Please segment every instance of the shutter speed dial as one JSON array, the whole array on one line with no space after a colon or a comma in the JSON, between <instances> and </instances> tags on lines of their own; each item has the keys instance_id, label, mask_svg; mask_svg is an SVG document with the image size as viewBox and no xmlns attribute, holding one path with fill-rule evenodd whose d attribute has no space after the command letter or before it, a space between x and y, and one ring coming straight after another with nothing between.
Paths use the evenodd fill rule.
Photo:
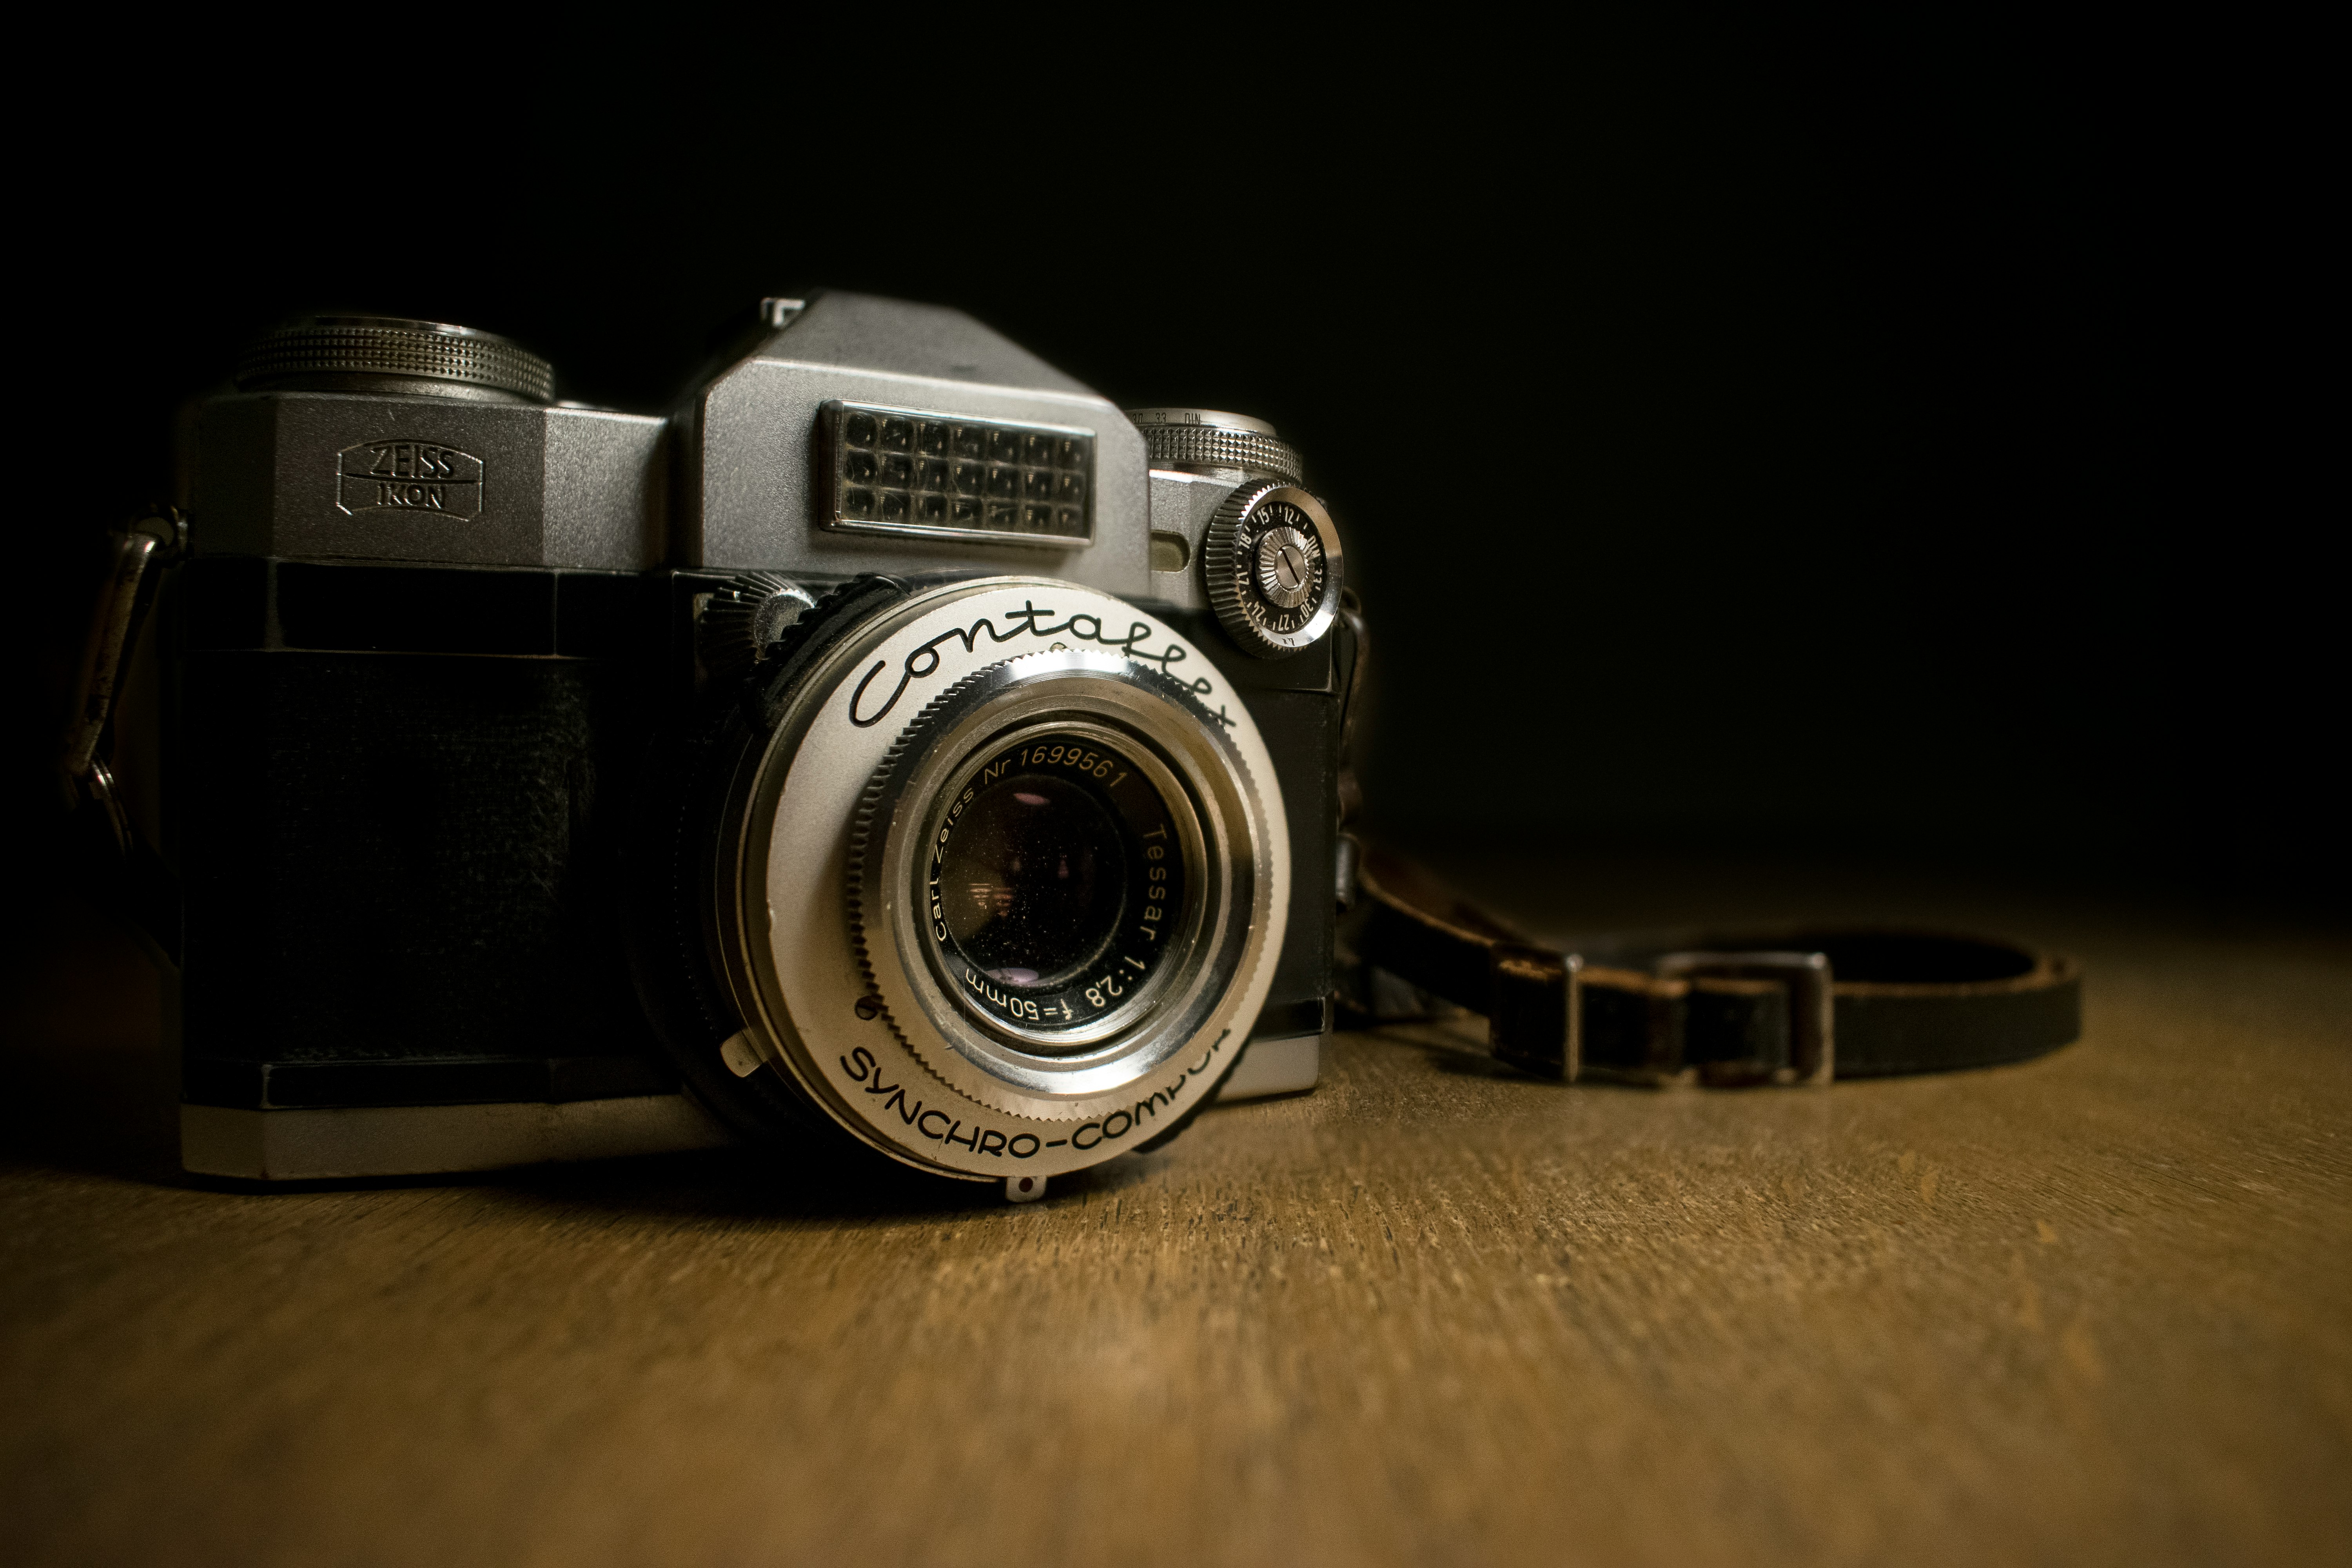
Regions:
<instances>
[{"instance_id":1,"label":"shutter speed dial","mask_svg":"<svg viewBox=\"0 0 2352 1568\"><path fill-rule=\"evenodd\" d=\"M1259 658L1280 658L1309 647L1327 632L1336 616L1341 591L1341 550L1336 528L1318 500L1296 484L1255 481L1229 495L1211 521L1202 551L1208 596L1225 629L1243 649Z\"/></svg>"}]
</instances>

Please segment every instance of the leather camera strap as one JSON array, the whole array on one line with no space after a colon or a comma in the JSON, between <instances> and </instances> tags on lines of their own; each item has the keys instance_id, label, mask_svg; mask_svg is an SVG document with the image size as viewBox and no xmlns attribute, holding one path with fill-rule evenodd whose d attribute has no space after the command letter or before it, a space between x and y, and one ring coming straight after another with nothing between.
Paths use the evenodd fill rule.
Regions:
<instances>
[{"instance_id":1,"label":"leather camera strap","mask_svg":"<svg viewBox=\"0 0 2352 1568\"><path fill-rule=\"evenodd\" d=\"M1488 1019L1492 1054L1525 1072L1555 1079L1726 1085L1809 1083L1992 1065L2038 1057L2080 1035L2080 967L2072 958L1978 937L1921 931L1804 930L1675 932L1601 938L1563 951L1530 942L1393 858L1368 856L1355 875L1361 916L1350 941L1360 963ZM1359 1005L1377 1018L1411 1010L1381 1005L1376 974L1360 970Z\"/></svg>"}]
</instances>

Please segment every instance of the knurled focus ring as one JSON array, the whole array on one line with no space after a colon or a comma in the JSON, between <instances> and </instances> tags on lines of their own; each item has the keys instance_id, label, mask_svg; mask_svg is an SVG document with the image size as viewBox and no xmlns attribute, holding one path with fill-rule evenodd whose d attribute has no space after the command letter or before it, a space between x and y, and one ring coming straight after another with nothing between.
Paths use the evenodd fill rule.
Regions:
<instances>
[{"instance_id":1,"label":"knurled focus ring","mask_svg":"<svg viewBox=\"0 0 2352 1568\"><path fill-rule=\"evenodd\" d=\"M1304 480L1303 468L1297 451L1287 443L1261 433L1202 425L1148 425L1141 427L1153 463L1235 468L1297 482Z\"/></svg>"},{"instance_id":2,"label":"knurled focus ring","mask_svg":"<svg viewBox=\"0 0 2352 1568\"><path fill-rule=\"evenodd\" d=\"M488 337L386 327L320 325L287 328L268 334L249 348L238 364L235 378L241 387L298 375L346 374L412 376L486 387L546 403L553 396L552 369L549 363L510 343Z\"/></svg>"}]
</instances>

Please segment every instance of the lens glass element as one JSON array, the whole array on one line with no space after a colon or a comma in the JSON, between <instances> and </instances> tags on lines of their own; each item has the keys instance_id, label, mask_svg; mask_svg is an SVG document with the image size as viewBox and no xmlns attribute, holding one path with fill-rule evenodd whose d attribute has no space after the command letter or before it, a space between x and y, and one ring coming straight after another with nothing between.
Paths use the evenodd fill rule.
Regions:
<instances>
[{"instance_id":1,"label":"lens glass element","mask_svg":"<svg viewBox=\"0 0 2352 1568\"><path fill-rule=\"evenodd\" d=\"M950 939L965 956L999 983L1026 990L1060 988L1098 956L1125 902L1126 860L1110 815L1084 790L1052 775L1026 772L1002 778L979 792L956 822L939 869L942 907Z\"/></svg>"},{"instance_id":2,"label":"lens glass element","mask_svg":"<svg viewBox=\"0 0 2352 1568\"><path fill-rule=\"evenodd\" d=\"M1149 774L1123 747L1102 733L1053 730L1028 732L986 751L959 773L920 874L935 958L967 1009L1029 1037L1085 1029L1131 1001L1160 965L1183 909L1186 868L1167 802Z\"/></svg>"}]
</instances>

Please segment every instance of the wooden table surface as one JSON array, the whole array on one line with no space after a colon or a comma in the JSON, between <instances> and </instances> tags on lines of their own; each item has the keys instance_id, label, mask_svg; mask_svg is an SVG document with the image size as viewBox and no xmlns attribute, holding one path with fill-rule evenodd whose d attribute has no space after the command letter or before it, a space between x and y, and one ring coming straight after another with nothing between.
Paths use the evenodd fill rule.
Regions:
<instances>
[{"instance_id":1,"label":"wooden table surface","mask_svg":"<svg viewBox=\"0 0 2352 1568\"><path fill-rule=\"evenodd\" d=\"M2027 1067L1803 1091L1664 1092L1545 1085L1492 1070L1445 1028L1343 1038L1313 1096L1215 1111L1164 1153L1124 1159L1020 1208L909 1180L879 1192L721 1152L394 1185L260 1194L197 1189L162 1173L168 1110L143 1018L152 982L69 904L19 958L8 999L9 1109L0 1192L0 1560L53 1563L1504 1563L2342 1561L2352 1529L2352 951L2339 939L2197 927L2128 910L1888 882L1806 889L1738 873L1507 877L1484 872L1521 910L1607 921L1769 913L1947 917L2068 946L2088 963L2086 1039Z\"/></svg>"}]
</instances>

